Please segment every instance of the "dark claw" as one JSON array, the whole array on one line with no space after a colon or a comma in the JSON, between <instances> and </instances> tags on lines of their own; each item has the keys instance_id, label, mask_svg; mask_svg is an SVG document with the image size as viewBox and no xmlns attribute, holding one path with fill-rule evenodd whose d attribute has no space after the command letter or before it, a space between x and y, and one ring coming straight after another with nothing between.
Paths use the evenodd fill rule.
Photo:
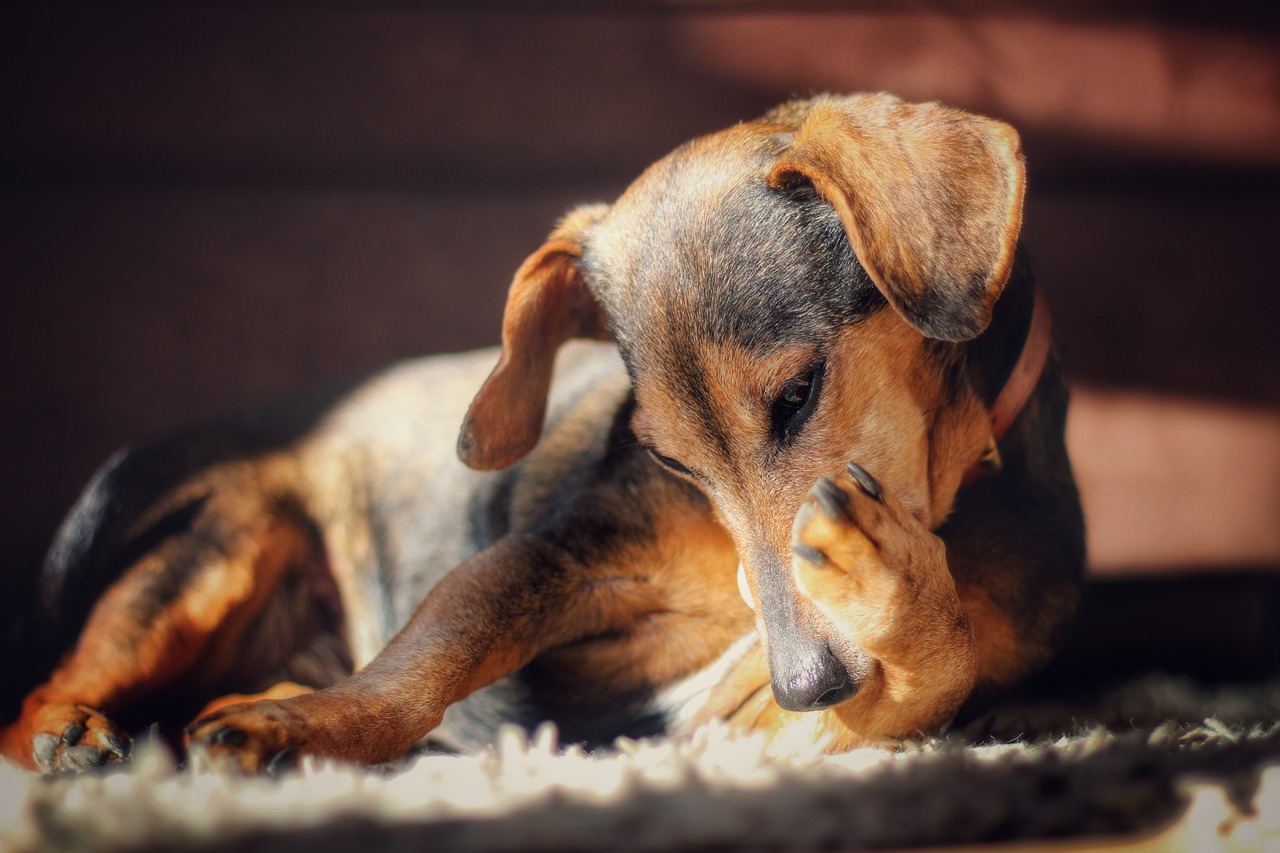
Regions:
<instances>
[{"instance_id":1,"label":"dark claw","mask_svg":"<svg viewBox=\"0 0 1280 853\"><path fill-rule=\"evenodd\" d=\"M65 731L61 739L64 744L71 746L77 744L86 731L86 726L80 723L72 723Z\"/></svg>"},{"instance_id":2,"label":"dark claw","mask_svg":"<svg viewBox=\"0 0 1280 853\"><path fill-rule=\"evenodd\" d=\"M209 744L220 745L235 749L243 747L248 741L248 735L242 730L231 727L222 727L215 730L208 738Z\"/></svg>"},{"instance_id":3,"label":"dark claw","mask_svg":"<svg viewBox=\"0 0 1280 853\"><path fill-rule=\"evenodd\" d=\"M820 550L802 542L793 542L791 547L793 554L816 566L823 566L828 562L828 558L826 554Z\"/></svg>"},{"instance_id":4,"label":"dark claw","mask_svg":"<svg viewBox=\"0 0 1280 853\"><path fill-rule=\"evenodd\" d=\"M817 483L812 491L813 497L824 514L831 520L838 520L848 517L849 496L834 483L830 478L824 477Z\"/></svg>"},{"instance_id":5,"label":"dark claw","mask_svg":"<svg viewBox=\"0 0 1280 853\"><path fill-rule=\"evenodd\" d=\"M275 754L266 765L265 772L268 776L276 776L289 771L296 769L298 763L296 753L291 749L285 749Z\"/></svg>"},{"instance_id":6,"label":"dark claw","mask_svg":"<svg viewBox=\"0 0 1280 853\"><path fill-rule=\"evenodd\" d=\"M110 750L123 759L128 758L131 752L131 744L128 739L118 735L113 734L106 737L106 743Z\"/></svg>"},{"instance_id":7,"label":"dark claw","mask_svg":"<svg viewBox=\"0 0 1280 853\"><path fill-rule=\"evenodd\" d=\"M63 770L70 770L79 773L95 767L101 767L109 761L109 753L90 746L70 746L64 750L59 762Z\"/></svg>"},{"instance_id":8,"label":"dark claw","mask_svg":"<svg viewBox=\"0 0 1280 853\"><path fill-rule=\"evenodd\" d=\"M45 733L36 735L33 739L32 745L33 749L32 754L37 764L43 772L51 772L59 740L55 735Z\"/></svg>"},{"instance_id":9,"label":"dark claw","mask_svg":"<svg viewBox=\"0 0 1280 853\"><path fill-rule=\"evenodd\" d=\"M848 462L847 471L852 478L867 495L877 501L881 501L884 496L880 485L865 469L853 462Z\"/></svg>"}]
</instances>

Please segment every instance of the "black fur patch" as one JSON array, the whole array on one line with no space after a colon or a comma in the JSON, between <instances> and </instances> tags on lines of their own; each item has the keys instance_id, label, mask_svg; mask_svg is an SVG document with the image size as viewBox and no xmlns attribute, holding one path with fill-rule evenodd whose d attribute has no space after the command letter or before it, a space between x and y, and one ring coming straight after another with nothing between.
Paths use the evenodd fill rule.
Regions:
<instances>
[{"instance_id":1,"label":"black fur patch","mask_svg":"<svg viewBox=\"0 0 1280 853\"><path fill-rule=\"evenodd\" d=\"M707 341L739 347L758 356L784 346L822 343L840 329L869 316L886 303L856 259L836 212L806 186L784 190L769 189L762 180L741 186L720 201L719 208L701 212L682 228L653 228L640 239L644 246L628 265L605 260L589 251L583 261L590 279L601 281L600 290L625 290L631 297L624 308L616 302L610 315L613 331L629 362L641 365L653 355L679 356L671 347L681 341ZM654 223L671 220L674 211L656 211Z\"/></svg>"}]
</instances>

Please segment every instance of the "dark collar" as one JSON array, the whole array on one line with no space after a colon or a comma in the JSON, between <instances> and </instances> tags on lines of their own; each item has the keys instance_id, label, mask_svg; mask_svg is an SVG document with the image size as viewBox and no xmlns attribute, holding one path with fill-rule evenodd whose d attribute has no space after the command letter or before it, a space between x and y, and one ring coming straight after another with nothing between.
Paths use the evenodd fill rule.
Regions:
<instances>
[{"instance_id":1,"label":"dark collar","mask_svg":"<svg viewBox=\"0 0 1280 853\"><path fill-rule=\"evenodd\" d=\"M964 484L971 483L986 472L999 467L999 455L995 445L1006 433L1026 406L1044 371L1051 345L1051 326L1049 310L1041 290L1036 287L1032 314L1023 346L1016 362L990 409L992 442L986 453L965 473Z\"/></svg>"},{"instance_id":2,"label":"dark collar","mask_svg":"<svg viewBox=\"0 0 1280 853\"><path fill-rule=\"evenodd\" d=\"M992 432L996 441L1000 440L1021 412L1030 398L1044 370L1051 345L1051 326L1049 310L1041 290L1037 287L1035 291L1033 311L1021 353L991 408Z\"/></svg>"}]
</instances>

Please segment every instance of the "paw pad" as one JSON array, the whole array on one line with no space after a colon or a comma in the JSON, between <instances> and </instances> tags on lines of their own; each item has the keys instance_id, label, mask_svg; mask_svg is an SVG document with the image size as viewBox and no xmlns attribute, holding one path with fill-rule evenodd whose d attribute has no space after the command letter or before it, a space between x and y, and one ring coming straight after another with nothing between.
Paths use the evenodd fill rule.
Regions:
<instances>
[{"instance_id":1,"label":"paw pad","mask_svg":"<svg viewBox=\"0 0 1280 853\"><path fill-rule=\"evenodd\" d=\"M45 774L78 773L94 768L125 762L131 753L131 741L108 720L92 708L80 705L51 705L44 709L45 721L40 726L43 730L31 737L32 758L37 768Z\"/></svg>"}]
</instances>

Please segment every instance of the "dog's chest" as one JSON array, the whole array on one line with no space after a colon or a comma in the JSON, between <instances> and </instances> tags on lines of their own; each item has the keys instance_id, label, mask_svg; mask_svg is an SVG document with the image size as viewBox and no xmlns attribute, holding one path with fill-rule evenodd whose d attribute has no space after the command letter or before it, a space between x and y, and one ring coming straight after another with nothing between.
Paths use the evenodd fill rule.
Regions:
<instances>
[{"instance_id":1,"label":"dog's chest","mask_svg":"<svg viewBox=\"0 0 1280 853\"><path fill-rule=\"evenodd\" d=\"M654 644L650 630L596 637L553 650L511 676L477 692L449 709L442 725L433 736L452 749L476 749L492 743L500 726L513 723L531 732L546 721L556 725L563 743L580 743L591 747L606 746L619 737L644 737L685 729L690 722L699 720L711 696L732 669L756 645L755 633L747 625L738 637L710 657L710 661L673 677L666 666L653 671L655 658L675 659L689 647L686 631L677 629L664 636L666 642ZM662 627L653 625L652 634L661 635ZM710 635L723 633L712 625Z\"/></svg>"}]
</instances>

